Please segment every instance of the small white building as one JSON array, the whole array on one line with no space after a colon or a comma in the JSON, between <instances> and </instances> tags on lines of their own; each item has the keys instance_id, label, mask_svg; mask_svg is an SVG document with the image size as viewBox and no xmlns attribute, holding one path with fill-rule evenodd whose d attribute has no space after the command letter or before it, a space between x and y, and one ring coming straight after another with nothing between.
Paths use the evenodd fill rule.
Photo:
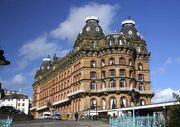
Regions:
<instances>
[{"instance_id":1,"label":"small white building","mask_svg":"<svg viewBox=\"0 0 180 127\"><path fill-rule=\"evenodd\" d=\"M26 114L30 113L29 112L29 100L28 96L23 94L19 91L14 91L4 90L5 96L0 99L0 107L5 106L13 106L14 108L23 112Z\"/></svg>"}]
</instances>

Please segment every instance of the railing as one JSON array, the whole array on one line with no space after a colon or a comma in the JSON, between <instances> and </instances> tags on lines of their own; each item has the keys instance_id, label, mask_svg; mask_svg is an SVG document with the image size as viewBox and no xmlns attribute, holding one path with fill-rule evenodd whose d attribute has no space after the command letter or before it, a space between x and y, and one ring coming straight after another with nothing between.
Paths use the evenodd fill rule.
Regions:
<instances>
[{"instance_id":1,"label":"railing","mask_svg":"<svg viewBox=\"0 0 180 127\"><path fill-rule=\"evenodd\" d=\"M149 116L139 117L141 116L137 117L134 117L136 118L130 117L120 117L113 119L109 119L109 127L164 127L164 126L163 122L164 123L163 119L159 118L161 117Z\"/></svg>"},{"instance_id":2,"label":"railing","mask_svg":"<svg viewBox=\"0 0 180 127\"><path fill-rule=\"evenodd\" d=\"M0 127L12 127L12 119L8 117L7 119L1 119L0 122Z\"/></svg>"},{"instance_id":3,"label":"railing","mask_svg":"<svg viewBox=\"0 0 180 127\"><path fill-rule=\"evenodd\" d=\"M53 103L53 106L59 104L69 101L69 98L67 98L62 100L61 100Z\"/></svg>"},{"instance_id":4,"label":"railing","mask_svg":"<svg viewBox=\"0 0 180 127\"><path fill-rule=\"evenodd\" d=\"M86 91L84 89L80 89L78 90L68 94L67 96L69 97L70 96L77 95L75 94L81 93Z\"/></svg>"}]
</instances>

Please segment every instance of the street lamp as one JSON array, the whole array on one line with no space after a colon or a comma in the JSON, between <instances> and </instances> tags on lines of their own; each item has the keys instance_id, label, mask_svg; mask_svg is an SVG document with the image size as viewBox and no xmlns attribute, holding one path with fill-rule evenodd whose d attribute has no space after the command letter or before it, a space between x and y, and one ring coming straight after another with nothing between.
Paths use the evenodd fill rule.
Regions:
<instances>
[{"instance_id":1,"label":"street lamp","mask_svg":"<svg viewBox=\"0 0 180 127\"><path fill-rule=\"evenodd\" d=\"M9 65L11 63L7 60L6 59L3 54L4 54L4 52L1 48L0 51L0 65Z\"/></svg>"},{"instance_id":2,"label":"street lamp","mask_svg":"<svg viewBox=\"0 0 180 127\"><path fill-rule=\"evenodd\" d=\"M135 112L134 105L136 102L138 97L138 93L133 89L132 90L130 93L131 99L132 104L133 102L133 126L135 126Z\"/></svg>"}]
</instances>

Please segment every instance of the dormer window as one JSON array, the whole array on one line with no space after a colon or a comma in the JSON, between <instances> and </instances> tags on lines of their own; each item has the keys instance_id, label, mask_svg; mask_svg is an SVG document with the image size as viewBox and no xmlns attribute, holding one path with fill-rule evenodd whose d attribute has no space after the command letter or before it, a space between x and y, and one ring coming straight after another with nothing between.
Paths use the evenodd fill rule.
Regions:
<instances>
[{"instance_id":1,"label":"dormer window","mask_svg":"<svg viewBox=\"0 0 180 127\"><path fill-rule=\"evenodd\" d=\"M122 40L119 40L119 45L123 45L123 44Z\"/></svg>"}]
</instances>

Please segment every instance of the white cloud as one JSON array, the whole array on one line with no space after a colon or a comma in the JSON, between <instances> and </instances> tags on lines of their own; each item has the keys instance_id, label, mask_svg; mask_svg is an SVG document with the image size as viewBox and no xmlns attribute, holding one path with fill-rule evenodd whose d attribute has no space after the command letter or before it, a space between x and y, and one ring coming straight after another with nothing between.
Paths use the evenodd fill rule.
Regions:
<instances>
[{"instance_id":1,"label":"white cloud","mask_svg":"<svg viewBox=\"0 0 180 127\"><path fill-rule=\"evenodd\" d=\"M16 74L11 81L11 84L14 85L25 86L26 84L26 79L23 74Z\"/></svg>"},{"instance_id":2,"label":"white cloud","mask_svg":"<svg viewBox=\"0 0 180 127\"><path fill-rule=\"evenodd\" d=\"M38 58L46 56L49 54L53 54L53 53L57 52L58 49L56 48L58 47L56 43L52 42L48 42L47 37L45 36L41 36L43 37L34 38L36 39L27 42L20 48L19 53L20 56L29 61L32 61Z\"/></svg>"},{"instance_id":3,"label":"white cloud","mask_svg":"<svg viewBox=\"0 0 180 127\"><path fill-rule=\"evenodd\" d=\"M167 89L163 89L155 91L155 95L152 99L152 103L156 103L163 102L173 101L174 100L173 96L173 92L174 92L176 91L170 88L165 88Z\"/></svg>"},{"instance_id":4,"label":"white cloud","mask_svg":"<svg viewBox=\"0 0 180 127\"><path fill-rule=\"evenodd\" d=\"M102 4L90 3L90 4L78 7L72 7L70 10L69 14L64 22L61 22L58 27L42 36L37 36L37 38L31 40L26 42L25 43L19 50L19 55L21 58L18 62L18 68L15 69L23 69L31 62L35 60L40 58L45 57L49 54L51 57L55 53L59 56L63 56L67 54L70 50L71 49L64 49L64 45L60 43L57 43L57 40L64 40L67 42L74 42L75 39L77 35L83 27L85 24L85 20L84 20L87 16L91 16L93 15L99 17L100 21L100 24L105 32L110 32L110 25L112 24L113 20L114 17L118 8L118 5Z\"/></svg>"},{"instance_id":5,"label":"white cloud","mask_svg":"<svg viewBox=\"0 0 180 127\"><path fill-rule=\"evenodd\" d=\"M59 27L51 31L51 33L52 37L64 40L66 39L71 42L73 42L77 36L78 34L85 24L85 20L84 19L88 16L95 16L99 17L101 27L102 27L105 33L108 32L112 31L111 30L110 26L113 21L113 17L114 17L118 8L118 6L117 5L103 4L91 3L89 4L84 6L78 7L72 7L70 10L70 12L66 20L63 22L59 24Z\"/></svg>"}]
</instances>

